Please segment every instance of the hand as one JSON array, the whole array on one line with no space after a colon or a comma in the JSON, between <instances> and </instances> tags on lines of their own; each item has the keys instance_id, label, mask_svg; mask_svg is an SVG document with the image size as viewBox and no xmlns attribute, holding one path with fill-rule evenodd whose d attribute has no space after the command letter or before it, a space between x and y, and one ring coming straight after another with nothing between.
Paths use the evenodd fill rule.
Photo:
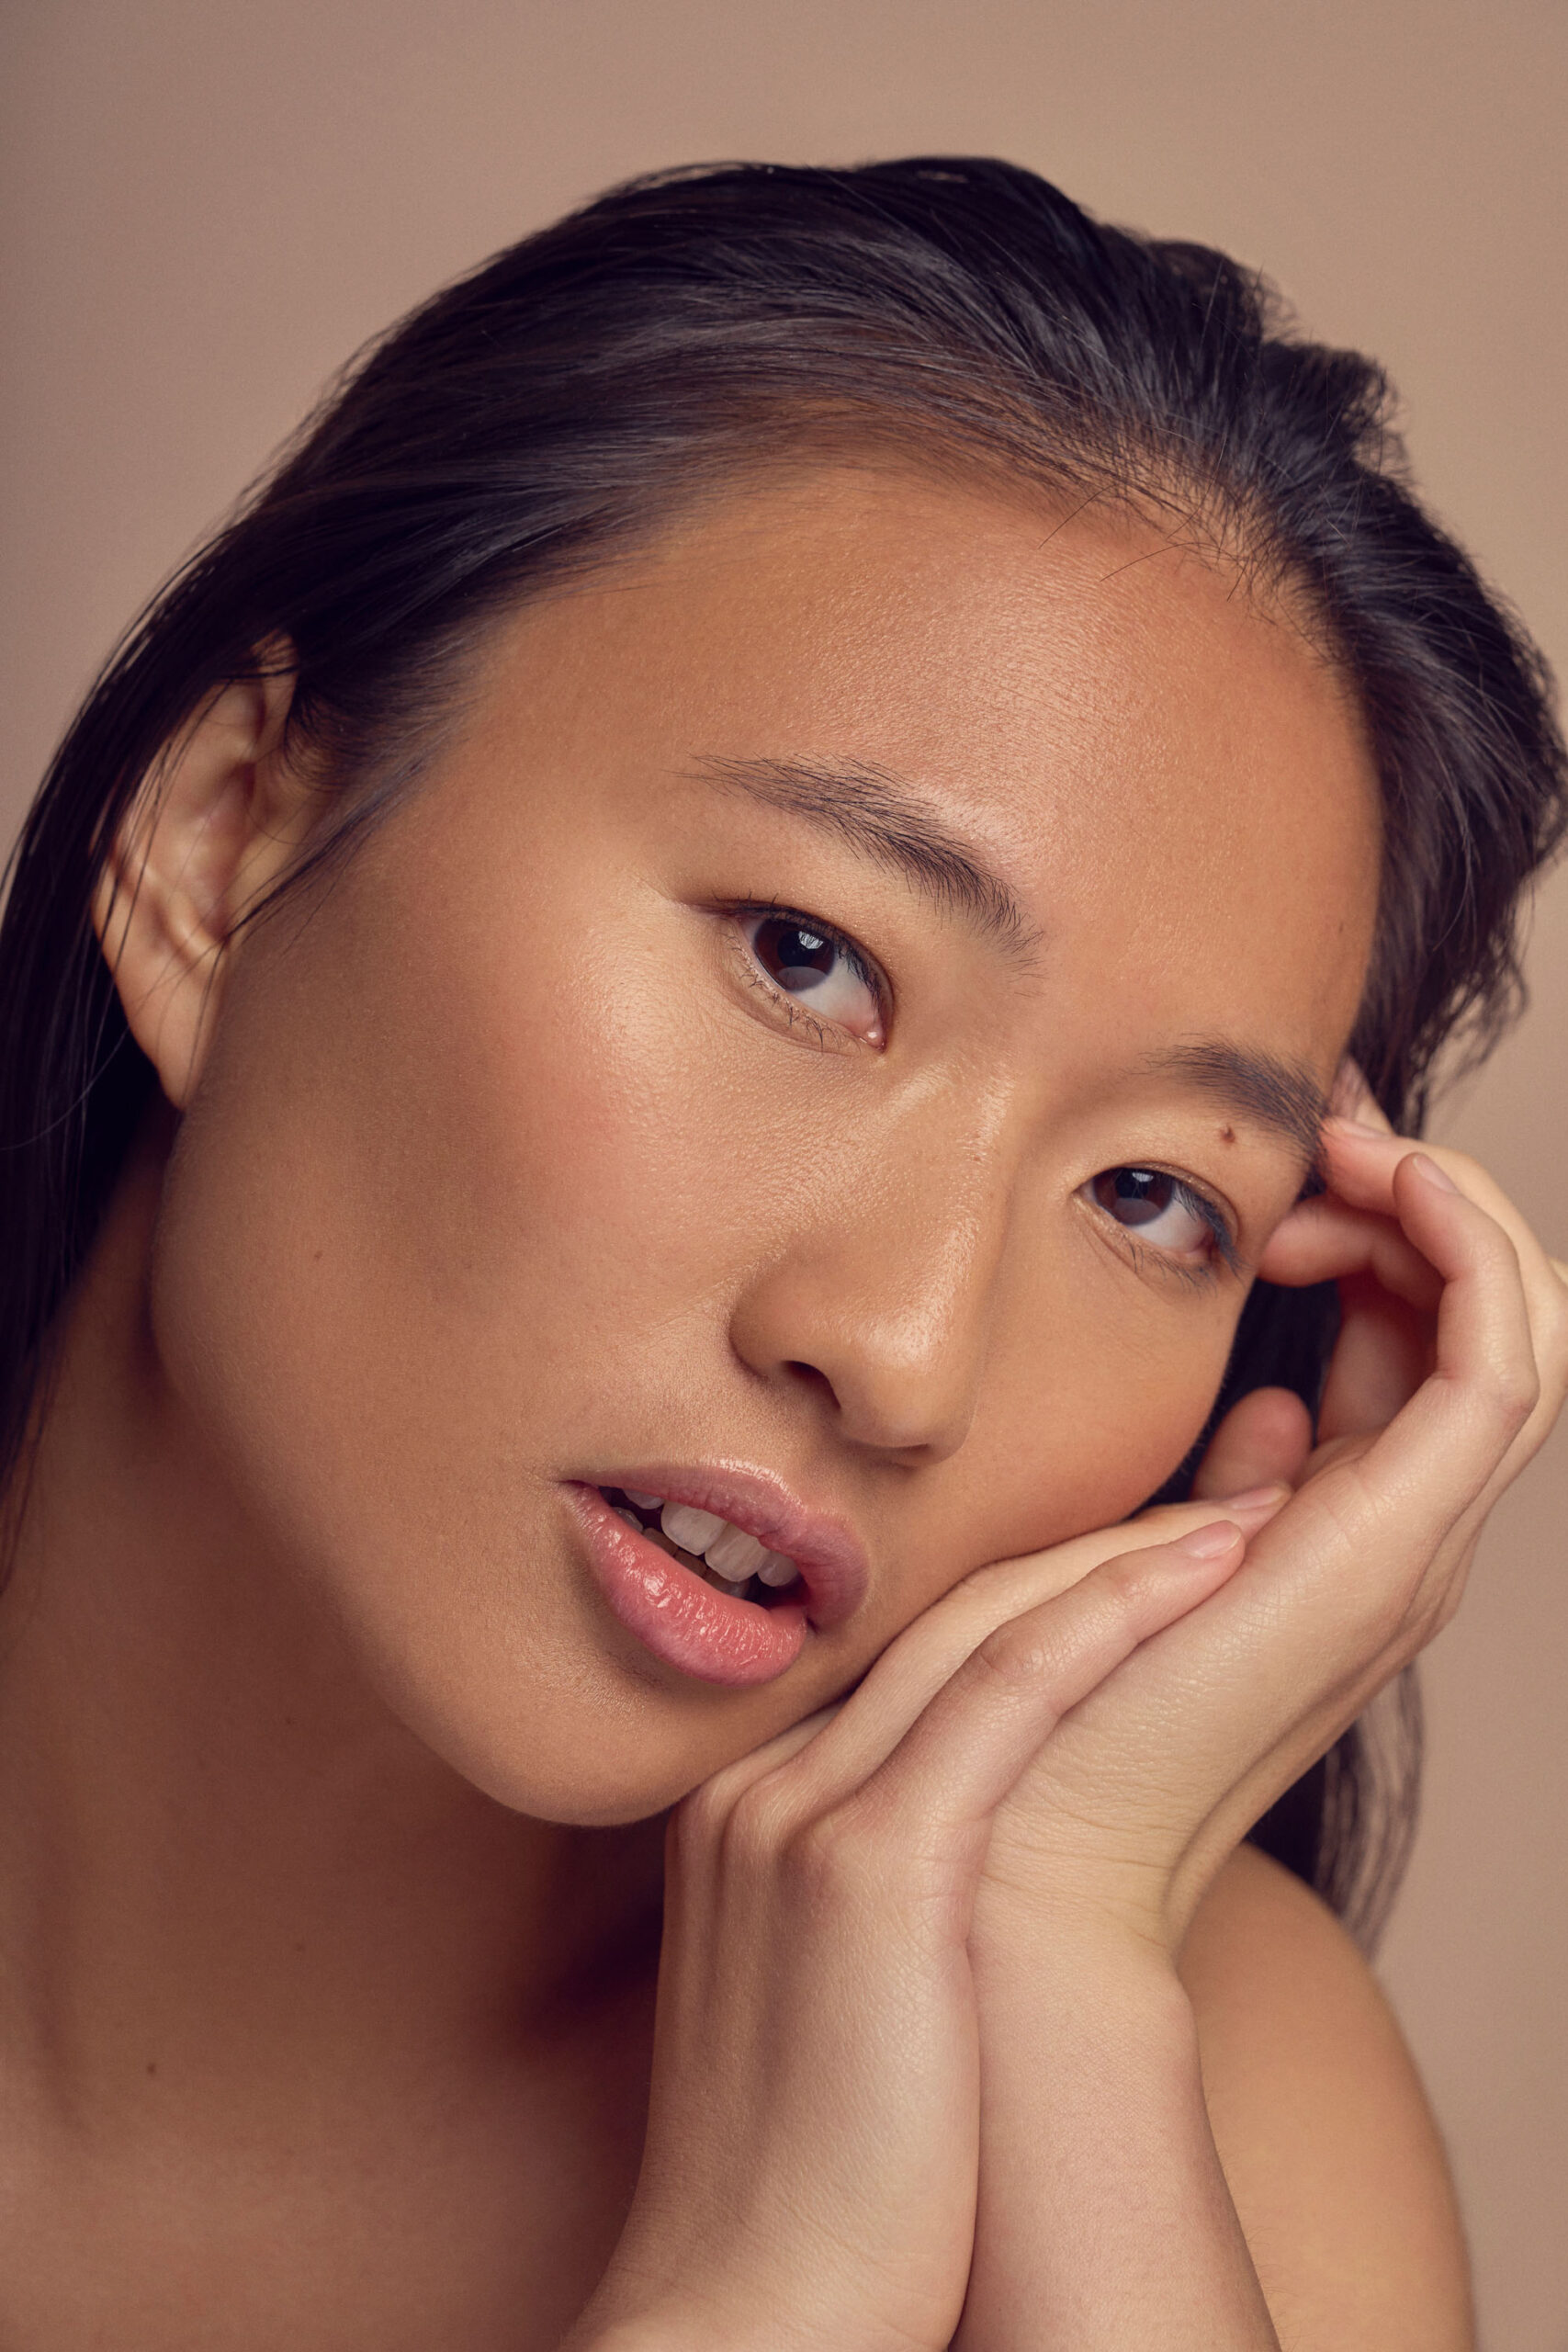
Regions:
<instances>
[{"instance_id":1,"label":"hand","mask_svg":"<svg viewBox=\"0 0 1568 2352\"><path fill-rule=\"evenodd\" d=\"M1272 1479L1301 1491L1254 1534L1247 1564L1211 1600L1136 1653L1061 1725L998 1810L970 1933L982 2041L982 2187L963 2352L1030 2352L1043 2340L1092 2352L1142 2341L1209 2352L1278 2352L1274 2331L1209 2132L1194 2025L1173 1962L1199 1895L1253 1819L1322 1750L1454 1608L1489 1503L1542 1441L1568 1382L1568 1290L1510 1207L1472 1164L1437 1154L1459 1192L1429 1182L1411 1150L1366 1111L1327 1137L1331 1189L1284 1221L1262 1264L1275 1282L1338 1281L1343 1315L1314 1444L1306 1408L1280 1389L1243 1399L1218 1431L1196 1482L1200 1495Z\"/></svg>"},{"instance_id":2,"label":"hand","mask_svg":"<svg viewBox=\"0 0 1568 2352\"><path fill-rule=\"evenodd\" d=\"M1244 1401L1215 1438L1198 1490L1263 1476L1298 1483L1297 1493L1252 1543L1245 1568L1211 1604L1142 1652L1065 1724L998 1813L977 1922L993 1893L1057 1908L1081 1905L1174 1953L1205 1886L1250 1825L1452 1615L1488 1510L1544 1440L1568 1388L1568 1283L1508 1202L1473 1161L1398 1139L1361 1102L1357 1122L1333 1120L1325 1132L1330 1189L1292 1211L1271 1240L1259 1272L1280 1283L1338 1281L1344 1312L1313 1449L1304 1408L1278 1390Z\"/></svg>"},{"instance_id":3,"label":"hand","mask_svg":"<svg viewBox=\"0 0 1568 2352\"><path fill-rule=\"evenodd\" d=\"M1184 1506L1149 1525L1084 1539L1024 1565L1032 1585L998 1626L994 1585L978 1616L974 1586L951 1595L893 1644L852 1697L722 1771L676 1810L670 1834L665 1928L646 2157L629 2220L597 2293L568 2341L572 2347L823 2348L823 2352L940 2352L956 2329L970 2269L979 2127L977 2022L968 1950L973 1905L997 1808L1064 1716L1148 1639L1213 1594L1240 1560L1243 1537L1205 1506Z\"/></svg>"}]
</instances>

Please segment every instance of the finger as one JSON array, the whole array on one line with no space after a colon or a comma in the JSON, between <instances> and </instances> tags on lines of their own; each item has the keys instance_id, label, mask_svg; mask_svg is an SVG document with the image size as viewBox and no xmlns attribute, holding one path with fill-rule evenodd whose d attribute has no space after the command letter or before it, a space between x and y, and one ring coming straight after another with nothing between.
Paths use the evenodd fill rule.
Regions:
<instances>
[{"instance_id":1,"label":"finger","mask_svg":"<svg viewBox=\"0 0 1568 2352\"><path fill-rule=\"evenodd\" d=\"M1242 1573L1214 1600L1215 1616L1200 1652L1188 1627L1170 1632L1170 1673L1189 1677L1192 1701L1228 1721L1240 1747L1273 1747L1280 1730L1393 1673L1437 1627L1441 1607L1474 1544L1474 1505L1487 1495L1527 1414L1535 1379L1517 1255L1502 1227L1458 1190L1444 1190L1422 1171L1421 1156L1407 1152L1394 1177L1394 1202L1412 1238L1446 1283L1436 1320L1432 1375L1371 1444L1353 1446L1310 1477L1287 1509L1252 1540ZM1215 1795L1235 1759L1215 1763Z\"/></svg>"},{"instance_id":2,"label":"finger","mask_svg":"<svg viewBox=\"0 0 1568 2352\"><path fill-rule=\"evenodd\" d=\"M1368 1274L1340 1282L1341 1322L1332 1354L1318 1413L1318 1438L1322 1443L1382 1430L1408 1402L1431 1372L1436 1318L1393 1295Z\"/></svg>"},{"instance_id":3,"label":"finger","mask_svg":"<svg viewBox=\"0 0 1568 2352\"><path fill-rule=\"evenodd\" d=\"M947 1838L966 1828L982 1828L1059 1722L1135 1650L1210 1598L1235 1573L1244 1555L1244 1538L1232 1523L1220 1521L1192 1531L1172 1544L1135 1550L1102 1564L1067 1593L1008 1622L987 1637L937 1693L893 1752L848 1803L846 1811L877 1817L899 1839Z\"/></svg>"},{"instance_id":4,"label":"finger","mask_svg":"<svg viewBox=\"0 0 1568 2352\"><path fill-rule=\"evenodd\" d=\"M1424 1141L1418 1143L1368 1125L1330 1119L1323 1130L1324 1148L1328 1158L1333 1193L1352 1206L1386 1215L1391 1212L1393 1176L1404 1159L1418 1150L1440 1168L1465 1195L1482 1208L1509 1235L1527 1273L1538 1272L1561 1289L1563 1271L1549 1258L1524 1216L1487 1170L1468 1155Z\"/></svg>"},{"instance_id":5,"label":"finger","mask_svg":"<svg viewBox=\"0 0 1568 2352\"><path fill-rule=\"evenodd\" d=\"M811 1713L713 1774L702 1787L711 1808L727 1809L761 1779L788 1764L831 1724L850 1702L838 1701Z\"/></svg>"},{"instance_id":6,"label":"finger","mask_svg":"<svg viewBox=\"0 0 1568 2352\"><path fill-rule=\"evenodd\" d=\"M1249 1489L1298 1484L1313 1445L1312 1419L1304 1404L1292 1390L1269 1386L1250 1393L1232 1408L1217 1428L1193 1478L1192 1493L1197 1499L1216 1499Z\"/></svg>"},{"instance_id":7,"label":"finger","mask_svg":"<svg viewBox=\"0 0 1568 2352\"><path fill-rule=\"evenodd\" d=\"M1370 1274L1382 1288L1414 1307L1435 1313L1442 1289L1439 1277L1394 1218L1392 1183L1397 1155L1387 1169L1387 1181L1366 1204L1348 1201L1333 1191L1297 1204L1275 1230L1259 1259L1258 1272L1264 1280L1292 1287Z\"/></svg>"},{"instance_id":8,"label":"finger","mask_svg":"<svg viewBox=\"0 0 1568 2352\"><path fill-rule=\"evenodd\" d=\"M1555 1414L1568 1387L1568 1284L1559 1262L1548 1257L1525 1218L1483 1167L1463 1154L1423 1145L1424 1153L1507 1234L1517 1254L1543 1396L1542 1434ZM1330 1121L1324 1130L1336 1192L1358 1205L1375 1208L1391 1202L1393 1173L1410 1150L1401 1139Z\"/></svg>"},{"instance_id":9,"label":"finger","mask_svg":"<svg viewBox=\"0 0 1568 2352\"><path fill-rule=\"evenodd\" d=\"M1396 1202L1415 1242L1445 1278L1432 1374L1387 1428L1314 1474L1273 1521L1250 1540L1247 1560L1201 1620L1171 1628L1159 1671L1168 1711L1172 1690L1181 1691L1183 1718L1214 1724L1216 1743L1204 1766L1190 1756L1192 1796L1217 1799L1236 1779L1236 1766L1274 1748L1284 1726L1293 1726L1396 1668L1427 1637L1468 1553L1468 1516L1496 1474L1527 1408L1533 1378L1524 1304L1512 1247L1496 1224L1461 1193L1436 1186L1409 1154L1395 1181ZM1133 1664L1125 1699L1137 1699L1139 1667Z\"/></svg>"},{"instance_id":10,"label":"finger","mask_svg":"<svg viewBox=\"0 0 1568 2352\"><path fill-rule=\"evenodd\" d=\"M1197 1616L1170 1627L1156 1647L1128 1660L1113 1684L1090 1695L1052 1748L1055 1770L1073 1773L1076 1752L1091 1760L1107 1736L1121 1740L1119 1771L1152 1797L1180 1785L1198 1820L1210 1809L1234 1829L1237 1788L1277 1794L1279 1755L1301 1769L1442 1623L1472 1557L1478 1518L1517 1452L1533 1378L1518 1263L1506 1234L1472 1202L1431 1182L1406 1151L1391 1195L1414 1243L1444 1280L1431 1376L1380 1435L1347 1444L1250 1543L1239 1571Z\"/></svg>"},{"instance_id":11,"label":"finger","mask_svg":"<svg viewBox=\"0 0 1568 2352\"><path fill-rule=\"evenodd\" d=\"M1326 1509L1338 1538L1358 1561L1358 1590L1378 1606L1379 1580L1363 1570L1382 1561L1396 1577L1408 1561L1434 1561L1461 1517L1487 1489L1517 1444L1540 1389L1517 1253L1502 1227L1418 1154L1408 1154L1393 1174L1394 1200L1407 1234L1445 1281L1435 1325L1432 1373L1366 1451L1309 1480L1297 1501ZM1288 1513L1261 1541L1277 1540Z\"/></svg>"},{"instance_id":12,"label":"finger","mask_svg":"<svg viewBox=\"0 0 1568 2352\"><path fill-rule=\"evenodd\" d=\"M1136 1520L1087 1533L1051 1549L977 1569L907 1628L876 1660L860 1687L789 1766L791 1803L810 1815L840 1802L880 1767L940 1690L989 1636L1023 1614L1077 1588L1107 1562L1142 1550L1155 1551L1214 1522L1217 1504L1213 1499L1163 1508ZM1282 1484L1257 1496L1225 1499L1224 1512L1249 1538L1289 1500L1290 1487Z\"/></svg>"},{"instance_id":13,"label":"finger","mask_svg":"<svg viewBox=\"0 0 1568 2352\"><path fill-rule=\"evenodd\" d=\"M842 1793L866 1777L891 1751L926 1704L990 1634L1025 1611L1070 1589L1109 1559L1173 1543L1187 1532L1213 1525L1217 1502L1247 1536L1269 1521L1291 1498L1291 1480L1283 1476L1247 1491L1162 1506L1048 1549L976 1569L896 1638L851 1697L833 1701L712 1774L701 1789L710 1797L731 1804L765 1775L789 1763L852 1710L830 1752L823 1750L824 1794ZM1258 1391L1249 1399L1282 1399L1305 1416L1291 1391Z\"/></svg>"},{"instance_id":14,"label":"finger","mask_svg":"<svg viewBox=\"0 0 1568 2352\"><path fill-rule=\"evenodd\" d=\"M1431 1369L1431 1339L1441 1279L1393 1219L1394 1176L1411 1148L1383 1126L1359 1130L1348 1142L1328 1134L1335 1192L1300 1204L1276 1231L1259 1265L1269 1279L1292 1283L1337 1279L1346 1312L1320 1409L1319 1432L1326 1440L1379 1430L1391 1420ZM1539 1360L1551 1354L1550 1314L1545 1301L1531 1312L1532 1341ZM1505 1201L1486 1179L1464 1188L1489 1214ZM1545 1258L1541 1280L1561 1291ZM1462 1170L1479 1181L1482 1170Z\"/></svg>"}]
</instances>

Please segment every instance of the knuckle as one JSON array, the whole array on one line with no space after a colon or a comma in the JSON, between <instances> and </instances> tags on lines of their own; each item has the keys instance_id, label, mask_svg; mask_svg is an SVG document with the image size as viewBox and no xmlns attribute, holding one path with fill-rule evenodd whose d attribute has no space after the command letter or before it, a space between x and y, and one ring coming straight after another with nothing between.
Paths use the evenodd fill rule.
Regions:
<instances>
[{"instance_id":1,"label":"knuckle","mask_svg":"<svg viewBox=\"0 0 1568 2352\"><path fill-rule=\"evenodd\" d=\"M1514 1362L1495 1368L1487 1383L1488 1400L1504 1428L1511 1436L1523 1429L1540 1400L1541 1388L1539 1374L1534 1364Z\"/></svg>"},{"instance_id":2,"label":"knuckle","mask_svg":"<svg viewBox=\"0 0 1568 2352\"><path fill-rule=\"evenodd\" d=\"M1421 1604L1435 1556L1431 1543L1419 1541L1369 1552L1358 1545L1355 1555L1363 1563L1363 1571L1350 1594L1342 1625L1348 1655L1361 1659L1402 1652L1412 1644L1410 1630Z\"/></svg>"},{"instance_id":3,"label":"knuckle","mask_svg":"<svg viewBox=\"0 0 1568 2352\"><path fill-rule=\"evenodd\" d=\"M758 1877L775 1868L789 1846L795 1824L794 1811L778 1774L768 1773L746 1789L730 1809L723 1831L725 1861L748 1878Z\"/></svg>"},{"instance_id":4,"label":"knuckle","mask_svg":"<svg viewBox=\"0 0 1568 2352\"><path fill-rule=\"evenodd\" d=\"M720 1843L730 1807L720 1783L709 1780L689 1793L678 1805L671 1820L671 1832L678 1854L689 1860L708 1854Z\"/></svg>"},{"instance_id":5,"label":"knuckle","mask_svg":"<svg viewBox=\"0 0 1568 2352\"><path fill-rule=\"evenodd\" d=\"M869 1841L861 1824L848 1808L840 1808L813 1819L789 1839L782 1860L792 1894L809 1907L840 1907L861 1887L867 1873Z\"/></svg>"},{"instance_id":6,"label":"knuckle","mask_svg":"<svg viewBox=\"0 0 1568 2352\"><path fill-rule=\"evenodd\" d=\"M1540 1313L1537 1353L1543 1383L1554 1396L1559 1397L1568 1380L1568 1293L1554 1285L1553 1295L1547 1300Z\"/></svg>"},{"instance_id":7,"label":"knuckle","mask_svg":"<svg viewBox=\"0 0 1568 2352\"><path fill-rule=\"evenodd\" d=\"M1021 1620L1011 1621L992 1632L975 1650L972 1661L975 1674L1010 1695L1036 1688L1048 1675L1058 1656L1059 1644L1032 1613Z\"/></svg>"},{"instance_id":8,"label":"knuckle","mask_svg":"<svg viewBox=\"0 0 1568 2352\"><path fill-rule=\"evenodd\" d=\"M1414 1661L1446 1626L1457 1608L1460 1590L1451 1578L1436 1567L1409 1596L1402 1615L1383 1648L1391 1671L1398 1671Z\"/></svg>"},{"instance_id":9,"label":"knuckle","mask_svg":"<svg viewBox=\"0 0 1568 2352\"><path fill-rule=\"evenodd\" d=\"M700 1788L695 1788L678 1804L670 1818L670 1859L685 1872L705 1867L724 1845L724 1834L731 1809L731 1801L719 1781L704 1781Z\"/></svg>"},{"instance_id":10,"label":"knuckle","mask_svg":"<svg viewBox=\"0 0 1568 2352\"><path fill-rule=\"evenodd\" d=\"M1164 1564L1160 1555L1134 1551L1122 1555L1106 1564L1101 1579L1104 1590L1119 1607L1131 1613L1135 1611L1159 1580Z\"/></svg>"},{"instance_id":11,"label":"knuckle","mask_svg":"<svg viewBox=\"0 0 1568 2352\"><path fill-rule=\"evenodd\" d=\"M1414 1570L1391 1578L1367 1591L1358 1612L1353 1643L1359 1654L1368 1657L1403 1655L1407 1647L1420 1646L1411 1641L1411 1627L1418 1599L1419 1575Z\"/></svg>"},{"instance_id":12,"label":"knuckle","mask_svg":"<svg viewBox=\"0 0 1568 2352\"><path fill-rule=\"evenodd\" d=\"M1458 1612L1465 1589L1465 1577L1460 1575L1453 1577L1440 1592L1433 1608L1430 1625L1422 1645L1447 1628Z\"/></svg>"},{"instance_id":13,"label":"knuckle","mask_svg":"<svg viewBox=\"0 0 1568 2352\"><path fill-rule=\"evenodd\" d=\"M1450 1580L1436 1570L1424 1578L1409 1599L1404 1616L1397 1649L1401 1663L1407 1663L1423 1650L1441 1629L1450 1612L1445 1606L1450 1588Z\"/></svg>"}]
</instances>

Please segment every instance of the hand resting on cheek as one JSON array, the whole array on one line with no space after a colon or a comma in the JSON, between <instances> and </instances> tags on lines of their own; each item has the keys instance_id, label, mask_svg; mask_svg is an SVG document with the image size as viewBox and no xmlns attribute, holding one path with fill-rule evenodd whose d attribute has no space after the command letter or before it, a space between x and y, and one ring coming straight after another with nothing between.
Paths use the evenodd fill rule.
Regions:
<instances>
[{"instance_id":1,"label":"hand resting on cheek","mask_svg":"<svg viewBox=\"0 0 1568 2352\"><path fill-rule=\"evenodd\" d=\"M1373 363L1305 341L1250 269L1100 223L1025 170L981 158L913 159L840 172L728 165L637 182L498 255L393 328L129 635L75 719L28 820L0 924L0 1464L10 1576L0 1602L0 2325L6 2346L429 2352L1470 2352L1461 2233L1431 2117L1369 1970L1325 1902L1361 1851L1314 1765L1454 1608L1488 1507L1542 1442L1568 1384L1568 1289L1510 1205L1473 1164L1386 1132L1343 1058L1403 1117L1460 1023L1489 1036L1509 1012L1520 898L1568 826L1568 761L1534 648L1413 495ZM1338 1335L1315 1418L1292 1391L1327 1298L1247 1295L1337 1284ZM1196 1444L1222 1381L1235 1396L1184 1502L1136 1512ZM1284 1792L1303 1828L1294 1876L1244 1840Z\"/></svg>"},{"instance_id":2,"label":"hand resting on cheek","mask_svg":"<svg viewBox=\"0 0 1568 2352\"><path fill-rule=\"evenodd\" d=\"M1495 1185L1458 1155L1416 1150L1359 1108L1325 1130L1327 1189L1285 1218L1260 1270L1275 1283L1340 1282L1346 1305L1314 1448L1304 1409L1277 1390L1242 1400L1216 1433L1197 1479L1200 1499L973 1575L893 1643L852 1698L719 1775L676 1813L652 2123L633 2219L578 2341L737 2343L844 2342L1027 2352L1075 2319L1073 2237L1091 2211L1118 2243L1119 2309L1073 2343L1272 2346L1277 2338L1206 2133L1174 1967L1203 1891L1246 1829L1445 1622L1458 1600L1487 1509L1545 1437L1568 1387L1568 1286ZM1151 2206L1107 2222L1128 2137L1146 2120ZM1104 2098L1122 2064L1118 2042L1156 2052L1142 2101Z\"/></svg>"}]
</instances>

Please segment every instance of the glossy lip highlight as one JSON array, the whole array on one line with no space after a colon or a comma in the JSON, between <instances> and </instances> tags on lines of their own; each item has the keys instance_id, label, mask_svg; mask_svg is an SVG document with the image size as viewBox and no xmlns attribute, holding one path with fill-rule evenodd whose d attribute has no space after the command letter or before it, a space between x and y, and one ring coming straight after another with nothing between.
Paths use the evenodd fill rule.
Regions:
<instances>
[{"instance_id":1,"label":"glossy lip highlight","mask_svg":"<svg viewBox=\"0 0 1568 2352\"><path fill-rule=\"evenodd\" d=\"M771 1474L728 1468L698 1470L641 1464L594 1480L564 1480L563 1489L586 1540L588 1565L598 1590L615 1616L655 1658L694 1679L733 1688L777 1679L798 1658L809 1631L842 1623L863 1599L869 1570L858 1542L840 1522L803 1507ZM798 1579L767 1608L717 1589L626 1521L599 1491L602 1486L657 1494L663 1499L713 1511L795 1562Z\"/></svg>"},{"instance_id":2,"label":"glossy lip highlight","mask_svg":"<svg viewBox=\"0 0 1568 2352\"><path fill-rule=\"evenodd\" d=\"M773 1474L732 1464L698 1469L661 1464L643 1464L618 1468L591 1483L658 1495L662 1501L692 1506L717 1515L794 1561L807 1595L807 1620L813 1628L823 1631L846 1620L863 1601L870 1574L862 1545L841 1520L807 1507Z\"/></svg>"}]
</instances>

